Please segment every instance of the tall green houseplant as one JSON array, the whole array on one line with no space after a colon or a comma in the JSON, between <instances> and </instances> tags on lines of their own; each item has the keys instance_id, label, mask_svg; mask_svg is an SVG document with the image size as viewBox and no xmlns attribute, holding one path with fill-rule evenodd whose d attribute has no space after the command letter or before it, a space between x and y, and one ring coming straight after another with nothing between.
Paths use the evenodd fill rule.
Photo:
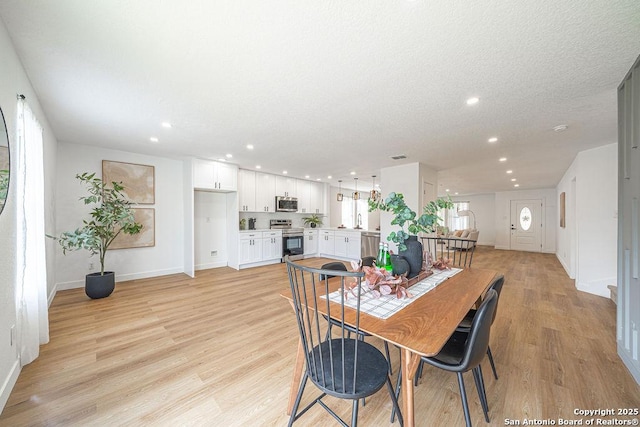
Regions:
<instances>
[{"instance_id":1,"label":"tall green houseplant","mask_svg":"<svg viewBox=\"0 0 640 427\"><path fill-rule=\"evenodd\" d=\"M399 226L400 230L391 232L387 238L388 241L392 241L398 245L398 251L405 251L407 248L404 242L412 235L416 235L421 232L427 233L434 232L441 218L437 215L439 210L450 209L454 206L450 199L439 198L428 203L424 206L422 214L420 216L406 205L403 194L399 193L391 192L384 200L380 199L375 200L369 199L369 211L380 210L390 212L394 215L390 224Z\"/></svg>"},{"instance_id":2,"label":"tall green houseplant","mask_svg":"<svg viewBox=\"0 0 640 427\"><path fill-rule=\"evenodd\" d=\"M98 255L100 260L100 275L105 275L105 255L116 237L121 233L133 235L139 233L143 226L135 221L130 202L122 192L124 188L120 183L114 182L109 186L99 178L95 177L95 173L84 173L75 176L86 186L88 194L79 198L86 205L95 204L90 214L91 220L83 220L83 226L73 231L63 232L59 238L55 238L61 246L64 252L82 249L90 251L92 255Z\"/></svg>"}]
</instances>

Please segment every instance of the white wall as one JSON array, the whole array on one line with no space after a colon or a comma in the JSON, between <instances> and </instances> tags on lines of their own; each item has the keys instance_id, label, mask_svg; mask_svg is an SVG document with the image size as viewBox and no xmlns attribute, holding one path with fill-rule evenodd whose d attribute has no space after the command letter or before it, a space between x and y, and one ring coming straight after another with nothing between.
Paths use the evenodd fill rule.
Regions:
<instances>
[{"instance_id":1,"label":"white wall","mask_svg":"<svg viewBox=\"0 0 640 427\"><path fill-rule=\"evenodd\" d=\"M476 215L476 227L479 231L478 240L478 245L487 245L491 246L495 245L496 227L495 198L495 193L486 194L467 196L452 196L451 201L468 201L470 204L470 210ZM473 220L471 216L468 223L473 227Z\"/></svg>"},{"instance_id":2,"label":"white wall","mask_svg":"<svg viewBox=\"0 0 640 427\"><path fill-rule=\"evenodd\" d=\"M597 295L608 297L609 293L607 286L617 284L617 182L618 162L617 143L580 152L558 185L557 193L566 192L566 228L558 227L558 249L557 256L569 275L575 277L577 289Z\"/></svg>"},{"instance_id":3,"label":"white wall","mask_svg":"<svg viewBox=\"0 0 640 427\"><path fill-rule=\"evenodd\" d=\"M501 192L496 192L495 197L495 249L510 249L510 211L511 201L518 200L527 200L538 199L542 200L543 218L542 252L549 253L556 253L556 224L558 220L556 189L539 189L535 190L525 190Z\"/></svg>"},{"instance_id":4,"label":"white wall","mask_svg":"<svg viewBox=\"0 0 640 427\"><path fill-rule=\"evenodd\" d=\"M86 194L84 188L75 177L79 172L97 172L97 176L102 176L102 160L108 160L150 165L155 166L155 205L140 205L155 208L155 247L109 250L106 257L105 269L116 272L116 280L120 281L184 272L184 258L183 168L182 161L76 144L58 143L58 172L56 177L57 199L57 217L55 235L81 226L82 220L88 218L89 206L85 206L78 200L80 196ZM94 263L94 272L98 267L99 261L97 257L90 257L87 251L75 251L63 255L61 249L57 247L56 258L56 290L84 287L84 276L89 273L89 263Z\"/></svg>"},{"instance_id":5,"label":"white wall","mask_svg":"<svg viewBox=\"0 0 640 427\"><path fill-rule=\"evenodd\" d=\"M56 139L13 47L3 22L0 19L0 103L0 107L3 112L7 127L10 150L16 145L17 94L25 95L27 102L43 127L45 196L45 232L53 231L55 223L55 204L54 191L56 167ZM0 217L0 257L2 264L0 271L0 410L3 408L20 371L15 346L10 346L10 327L16 324L15 297L17 267L15 253L17 231L16 227L15 182L15 158L11 158L12 167L10 187L6 205ZM46 251L48 272L54 269L54 241L48 241ZM47 286L50 291L53 287L54 277L50 274Z\"/></svg>"}]
</instances>

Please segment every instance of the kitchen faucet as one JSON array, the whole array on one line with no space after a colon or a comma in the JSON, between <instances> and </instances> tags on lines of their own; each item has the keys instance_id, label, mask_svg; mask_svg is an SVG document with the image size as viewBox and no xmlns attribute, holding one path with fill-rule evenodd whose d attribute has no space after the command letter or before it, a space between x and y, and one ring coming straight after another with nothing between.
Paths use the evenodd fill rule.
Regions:
<instances>
[{"instance_id":1,"label":"kitchen faucet","mask_svg":"<svg viewBox=\"0 0 640 427\"><path fill-rule=\"evenodd\" d=\"M357 223L354 229L359 229L363 228L361 226L362 222L362 218L360 213L358 213L357 218Z\"/></svg>"}]
</instances>

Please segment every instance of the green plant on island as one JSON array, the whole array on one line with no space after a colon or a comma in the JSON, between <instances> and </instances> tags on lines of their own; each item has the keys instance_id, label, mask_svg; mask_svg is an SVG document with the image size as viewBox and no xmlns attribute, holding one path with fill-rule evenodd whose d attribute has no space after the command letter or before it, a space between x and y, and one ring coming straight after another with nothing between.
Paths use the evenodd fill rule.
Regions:
<instances>
[{"instance_id":1,"label":"green plant on island","mask_svg":"<svg viewBox=\"0 0 640 427\"><path fill-rule=\"evenodd\" d=\"M135 222L133 211L131 207L132 204L123 193L124 187L121 183L113 182L108 186L99 178L95 177L95 173L85 173L75 175L86 186L88 194L79 198L85 205L96 204L90 212L91 220L83 220L83 226L73 231L63 232L60 237L48 236L54 239L61 245L64 255L68 251L73 251L86 248L92 255L99 255L102 276L105 272L105 255L116 237L122 233L133 235L139 233L144 225Z\"/></svg>"},{"instance_id":2,"label":"green plant on island","mask_svg":"<svg viewBox=\"0 0 640 427\"><path fill-rule=\"evenodd\" d=\"M4 201L6 199L8 191L9 183L9 170L3 169L4 170L0 170L0 200Z\"/></svg>"},{"instance_id":3,"label":"green plant on island","mask_svg":"<svg viewBox=\"0 0 640 427\"><path fill-rule=\"evenodd\" d=\"M421 232L428 233L435 231L438 224L442 219L438 216L438 211L446 209L451 209L453 205L452 201L448 198L439 198L429 202L424 206L422 214L418 217L417 213L407 206L403 194L392 192L384 199L369 199L368 203L369 207L369 212L379 210L393 213L393 218L390 225L397 225L401 229L397 231L393 231L387 236L387 240L396 243L399 251L403 251L407 249L405 242L411 235L416 235Z\"/></svg>"}]
</instances>

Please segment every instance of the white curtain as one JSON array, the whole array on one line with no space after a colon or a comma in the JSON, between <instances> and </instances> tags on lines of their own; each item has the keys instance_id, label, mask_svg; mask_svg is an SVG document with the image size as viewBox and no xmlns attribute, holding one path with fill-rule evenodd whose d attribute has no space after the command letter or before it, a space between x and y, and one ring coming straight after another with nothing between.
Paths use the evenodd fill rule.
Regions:
<instances>
[{"instance_id":1,"label":"white curtain","mask_svg":"<svg viewBox=\"0 0 640 427\"><path fill-rule=\"evenodd\" d=\"M16 284L17 342L21 365L25 365L38 358L40 345L48 342L49 338L48 322L47 283L45 251L45 241L43 133L42 127L25 101L20 98L18 105L16 158L17 171L16 176L17 226L17 277Z\"/></svg>"}]
</instances>

